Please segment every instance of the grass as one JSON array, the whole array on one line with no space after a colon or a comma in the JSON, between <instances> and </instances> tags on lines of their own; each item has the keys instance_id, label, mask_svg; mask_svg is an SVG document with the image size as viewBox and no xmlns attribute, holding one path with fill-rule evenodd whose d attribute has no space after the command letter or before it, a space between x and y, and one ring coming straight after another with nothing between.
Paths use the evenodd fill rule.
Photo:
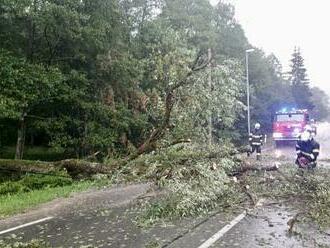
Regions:
<instances>
[{"instance_id":1,"label":"grass","mask_svg":"<svg viewBox=\"0 0 330 248\"><path fill-rule=\"evenodd\" d=\"M111 185L110 184L109 180L100 180L96 181L86 181L78 182L68 186L51 188L45 188L41 190L36 190L28 192L22 192L17 194L9 195L11 194L0 196L0 218L2 218L19 213L23 212L28 209L30 209L44 203L48 202L57 198L68 197L74 192L80 192L85 191L91 188L94 188Z\"/></svg>"},{"instance_id":2,"label":"grass","mask_svg":"<svg viewBox=\"0 0 330 248\"><path fill-rule=\"evenodd\" d=\"M13 244L6 244L4 241L0 240L0 248L49 248L47 247L51 248L49 247L51 246L41 240L33 240L27 243L17 242L16 242Z\"/></svg>"},{"instance_id":3,"label":"grass","mask_svg":"<svg viewBox=\"0 0 330 248\"><path fill-rule=\"evenodd\" d=\"M74 181L65 170L59 170L50 162L19 160L12 160L0 159L0 218L16 214L50 201L62 197L68 197L74 192L80 192L95 187L109 185L112 180L108 179L108 178L89 180Z\"/></svg>"}]
</instances>

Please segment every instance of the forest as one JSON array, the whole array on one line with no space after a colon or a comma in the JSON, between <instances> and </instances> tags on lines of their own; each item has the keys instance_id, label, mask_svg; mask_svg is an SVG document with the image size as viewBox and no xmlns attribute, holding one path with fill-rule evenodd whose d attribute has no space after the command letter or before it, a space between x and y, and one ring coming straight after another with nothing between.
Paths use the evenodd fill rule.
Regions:
<instances>
[{"instance_id":1,"label":"forest","mask_svg":"<svg viewBox=\"0 0 330 248\"><path fill-rule=\"evenodd\" d=\"M254 45L249 43L241 26L235 19L234 6L222 1L213 7L207 0L80 0L1 0L0 5L0 124L1 128L0 141L3 158L54 160L66 158L83 158L97 154L98 159L128 156L147 152L185 140L201 144L231 142L235 144L245 144L247 135L245 51ZM311 88L299 47L293 50L290 72L284 72L275 54L266 55L261 49L256 48L249 56L249 73L252 122L259 121L266 132L271 130L272 114L285 106L314 109L316 120L326 119L328 112L328 97L320 88ZM34 147L39 147L37 154L23 152Z\"/></svg>"}]
</instances>

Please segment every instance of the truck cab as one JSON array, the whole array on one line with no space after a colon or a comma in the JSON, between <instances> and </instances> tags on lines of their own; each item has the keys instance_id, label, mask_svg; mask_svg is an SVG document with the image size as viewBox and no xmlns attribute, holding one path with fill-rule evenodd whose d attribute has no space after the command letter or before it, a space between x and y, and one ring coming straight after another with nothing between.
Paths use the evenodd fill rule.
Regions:
<instances>
[{"instance_id":1,"label":"truck cab","mask_svg":"<svg viewBox=\"0 0 330 248\"><path fill-rule=\"evenodd\" d=\"M284 142L294 141L298 141L300 135L304 130L305 126L309 123L309 115L307 110L297 110L293 109L289 111L285 110L277 112L274 117L273 126L273 138L277 147Z\"/></svg>"}]
</instances>

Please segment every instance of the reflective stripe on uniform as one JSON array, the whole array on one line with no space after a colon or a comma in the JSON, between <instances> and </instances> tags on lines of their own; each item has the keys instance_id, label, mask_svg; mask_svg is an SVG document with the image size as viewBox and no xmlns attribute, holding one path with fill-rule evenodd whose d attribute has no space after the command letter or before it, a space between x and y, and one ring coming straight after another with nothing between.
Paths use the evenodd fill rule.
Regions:
<instances>
[{"instance_id":1,"label":"reflective stripe on uniform","mask_svg":"<svg viewBox=\"0 0 330 248\"><path fill-rule=\"evenodd\" d=\"M253 138L262 138L262 135L252 135Z\"/></svg>"},{"instance_id":2,"label":"reflective stripe on uniform","mask_svg":"<svg viewBox=\"0 0 330 248\"><path fill-rule=\"evenodd\" d=\"M260 143L253 142L252 145L255 145L260 146L262 144Z\"/></svg>"},{"instance_id":3,"label":"reflective stripe on uniform","mask_svg":"<svg viewBox=\"0 0 330 248\"><path fill-rule=\"evenodd\" d=\"M301 153L301 150L297 150L296 152L297 154Z\"/></svg>"},{"instance_id":4,"label":"reflective stripe on uniform","mask_svg":"<svg viewBox=\"0 0 330 248\"><path fill-rule=\"evenodd\" d=\"M319 152L319 149L314 149L313 152Z\"/></svg>"},{"instance_id":5,"label":"reflective stripe on uniform","mask_svg":"<svg viewBox=\"0 0 330 248\"><path fill-rule=\"evenodd\" d=\"M305 155L310 156L313 154L301 151L301 153Z\"/></svg>"}]
</instances>

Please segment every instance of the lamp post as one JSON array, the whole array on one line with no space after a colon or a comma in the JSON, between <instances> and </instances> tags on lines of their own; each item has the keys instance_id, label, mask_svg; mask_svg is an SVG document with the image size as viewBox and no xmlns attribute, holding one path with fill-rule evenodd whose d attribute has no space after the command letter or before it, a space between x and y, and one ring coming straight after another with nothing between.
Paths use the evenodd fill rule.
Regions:
<instances>
[{"instance_id":1,"label":"lamp post","mask_svg":"<svg viewBox=\"0 0 330 248\"><path fill-rule=\"evenodd\" d=\"M248 61L249 52L250 53L254 51L254 49L249 49L245 51L246 57L246 76L247 92L247 106L248 122L248 132L249 136L251 132L250 115L250 95L249 78Z\"/></svg>"}]
</instances>

